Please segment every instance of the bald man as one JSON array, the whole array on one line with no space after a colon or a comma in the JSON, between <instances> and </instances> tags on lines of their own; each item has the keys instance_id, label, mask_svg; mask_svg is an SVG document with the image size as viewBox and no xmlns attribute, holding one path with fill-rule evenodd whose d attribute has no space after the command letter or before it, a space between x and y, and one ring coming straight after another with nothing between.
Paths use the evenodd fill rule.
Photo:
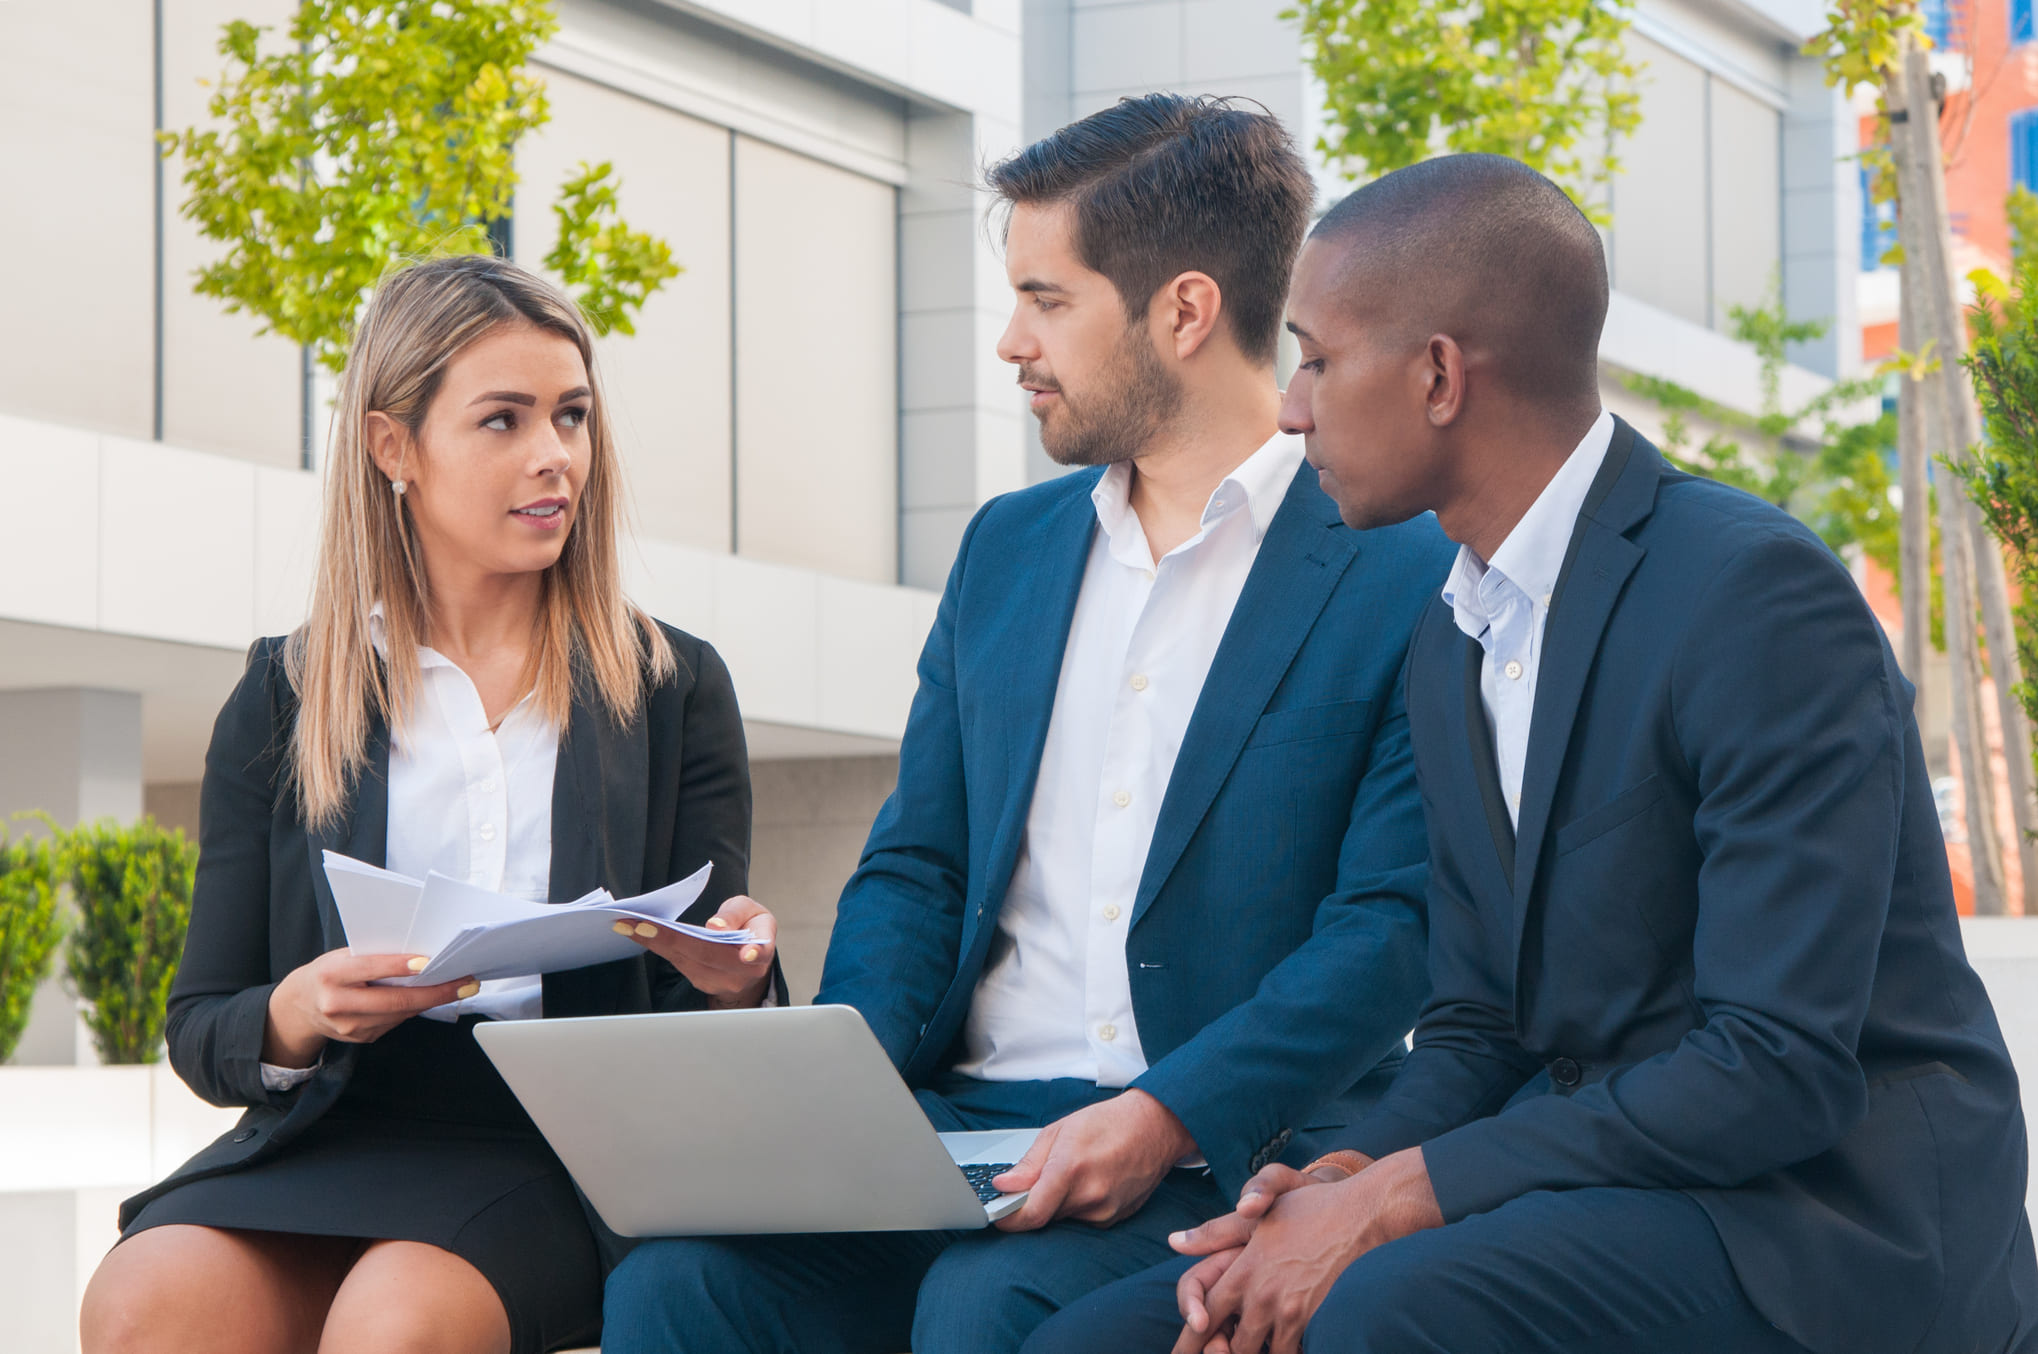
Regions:
<instances>
[{"instance_id":1,"label":"bald man","mask_svg":"<svg viewBox=\"0 0 2038 1354\"><path fill-rule=\"evenodd\" d=\"M1600 407L1596 352L1609 292L1600 238L1557 187L1511 159L1458 155L1385 176L1327 214L1298 259L1288 311L1304 357L1282 411L1349 526L1370 528L1432 510L1461 551L1413 639L1406 682L1411 739L1429 827L1432 995L1396 1083L1339 1150L1301 1170L1269 1167L1246 1185L1237 1211L1172 1239L1185 1259L1097 1293L1038 1331L1028 1351L1518 1354L1975 1354L2038 1349L2038 1273L2026 1212L2026 1137L2017 1083L1985 991L1965 959L1908 684L1845 568L1806 528L1756 497L1672 470L1655 447Z\"/></svg>"}]
</instances>

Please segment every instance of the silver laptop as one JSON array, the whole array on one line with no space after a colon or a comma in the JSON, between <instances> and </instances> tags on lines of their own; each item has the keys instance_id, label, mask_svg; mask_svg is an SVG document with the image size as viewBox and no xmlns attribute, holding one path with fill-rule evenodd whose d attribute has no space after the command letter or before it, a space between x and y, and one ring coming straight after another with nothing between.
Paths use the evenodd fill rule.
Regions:
<instances>
[{"instance_id":1,"label":"silver laptop","mask_svg":"<svg viewBox=\"0 0 2038 1354\"><path fill-rule=\"evenodd\" d=\"M605 1223L624 1237L980 1228L1020 1207L1024 1194L1000 1195L987 1182L1025 1154L1038 1129L937 1134L858 1012L843 1005L478 1023L474 1035Z\"/></svg>"}]
</instances>

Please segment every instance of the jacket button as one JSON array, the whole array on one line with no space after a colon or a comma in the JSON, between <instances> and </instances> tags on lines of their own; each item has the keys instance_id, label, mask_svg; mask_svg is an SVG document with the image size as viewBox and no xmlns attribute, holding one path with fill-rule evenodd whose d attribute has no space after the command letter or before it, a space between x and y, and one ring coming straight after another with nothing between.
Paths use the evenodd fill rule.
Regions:
<instances>
[{"instance_id":1,"label":"jacket button","mask_svg":"<svg viewBox=\"0 0 2038 1354\"><path fill-rule=\"evenodd\" d=\"M1548 1064L1548 1070L1554 1084L1568 1089L1578 1086L1583 1078L1580 1066L1576 1061L1568 1057L1559 1057Z\"/></svg>"},{"instance_id":2,"label":"jacket button","mask_svg":"<svg viewBox=\"0 0 2038 1354\"><path fill-rule=\"evenodd\" d=\"M231 1140L235 1143L242 1143L253 1139L257 1134L258 1130L253 1126L241 1128L234 1133Z\"/></svg>"}]
</instances>

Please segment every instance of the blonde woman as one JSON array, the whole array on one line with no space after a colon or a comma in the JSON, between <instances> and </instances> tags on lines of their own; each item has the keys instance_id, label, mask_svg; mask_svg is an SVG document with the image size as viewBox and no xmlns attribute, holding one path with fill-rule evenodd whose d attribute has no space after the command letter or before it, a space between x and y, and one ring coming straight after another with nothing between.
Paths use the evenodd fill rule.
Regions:
<instances>
[{"instance_id":1,"label":"blonde woman","mask_svg":"<svg viewBox=\"0 0 2038 1354\"><path fill-rule=\"evenodd\" d=\"M177 1072L210 1102L248 1107L238 1127L122 1209L123 1238L92 1280L81 1319L86 1354L347 1354L525 1354L593 1340L600 1316L603 1257L568 1177L470 1036L475 1020L760 1004L777 985L772 916L744 894L751 808L744 740L729 674L707 643L650 621L622 597L617 556L618 469L586 324L552 285L497 259L464 258L423 263L388 279L363 318L340 389L316 590L309 620L287 639L261 641L215 727L203 785L197 891L184 960L171 997L167 1047ZM418 966L417 956L350 953L319 864L327 848L420 878L430 869L533 900L566 901L599 886L634 894L715 866L695 920L758 931L760 943L731 951L660 930L632 960L528 979L410 989L369 985Z\"/></svg>"}]
</instances>

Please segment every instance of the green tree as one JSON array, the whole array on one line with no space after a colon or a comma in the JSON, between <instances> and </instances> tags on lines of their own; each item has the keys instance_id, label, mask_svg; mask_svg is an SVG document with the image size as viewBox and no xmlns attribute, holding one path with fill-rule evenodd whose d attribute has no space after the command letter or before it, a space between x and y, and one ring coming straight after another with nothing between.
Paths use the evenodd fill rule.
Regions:
<instances>
[{"instance_id":1,"label":"green tree","mask_svg":"<svg viewBox=\"0 0 2038 1354\"><path fill-rule=\"evenodd\" d=\"M266 30L239 20L226 25L218 48L228 65L209 103L213 124L165 134L165 153L181 152L188 195L181 212L226 250L197 274L196 291L259 317L269 330L311 348L335 372L344 365L346 344L369 291L393 265L415 257L490 251L492 229L509 218L516 184L514 145L550 118L544 87L526 68L529 58L558 26L550 5L532 0L301 0L283 43L263 38ZM632 313L678 269L665 242L630 228L619 216L611 165L580 166L557 196L558 243L544 265L565 279L599 330L633 333Z\"/></svg>"},{"instance_id":2,"label":"green tree","mask_svg":"<svg viewBox=\"0 0 2038 1354\"><path fill-rule=\"evenodd\" d=\"M198 852L180 830L167 830L146 818L128 827L108 820L63 831L56 849L60 872L71 890L78 915L68 942L67 965L79 996L88 1003L85 1018L103 1063L153 1063L160 1055L169 988L180 959L189 918Z\"/></svg>"},{"instance_id":3,"label":"green tree","mask_svg":"<svg viewBox=\"0 0 2038 1354\"><path fill-rule=\"evenodd\" d=\"M1946 462L1964 481L1990 531L2008 547L2021 594L2015 608L2015 633L2025 679L2016 686L2016 697L2030 717L2038 725L2038 688L2031 675L2038 672L2038 198L2019 186L2010 196L2007 212L2012 230L2012 264L2007 280L1985 269L1971 274L1977 301L1970 311L1973 347L1963 360L1974 381L1986 439L1970 460Z\"/></svg>"},{"instance_id":4,"label":"green tree","mask_svg":"<svg viewBox=\"0 0 2038 1354\"><path fill-rule=\"evenodd\" d=\"M27 1025L34 993L49 972L62 928L57 906L54 853L48 840L15 840L0 826L0 1063L12 1056Z\"/></svg>"},{"instance_id":5,"label":"green tree","mask_svg":"<svg viewBox=\"0 0 2038 1354\"><path fill-rule=\"evenodd\" d=\"M1626 56L1622 42L1634 12L1629 0L1303 0L1283 15L1300 21L1307 61L1324 86L1328 125L1318 147L1356 179L1380 176L1443 152L1495 152L1519 159L1559 183L1599 224L1608 224L1598 191L1618 169L1613 142L1640 124L1638 69Z\"/></svg>"},{"instance_id":6,"label":"green tree","mask_svg":"<svg viewBox=\"0 0 2038 1354\"><path fill-rule=\"evenodd\" d=\"M1622 383L1663 410L1663 451L1677 468L1738 487L1792 513L1814 528L1835 552L1856 545L1901 584L1900 513L1892 498L1893 481L1889 458L1896 436L1894 415L1887 411L1866 422L1848 422L1846 409L1881 394L1882 375L1836 383L1794 410L1783 406L1780 379L1790 344L1817 339L1828 329L1823 321L1789 321L1775 280L1761 307L1729 306L1730 335L1754 348L1760 361L1761 406L1754 416L1719 404L1672 380L1629 374ZM1932 579L1934 644L1943 645L1939 578ZM1695 447L1694 418L1712 427Z\"/></svg>"}]
</instances>

